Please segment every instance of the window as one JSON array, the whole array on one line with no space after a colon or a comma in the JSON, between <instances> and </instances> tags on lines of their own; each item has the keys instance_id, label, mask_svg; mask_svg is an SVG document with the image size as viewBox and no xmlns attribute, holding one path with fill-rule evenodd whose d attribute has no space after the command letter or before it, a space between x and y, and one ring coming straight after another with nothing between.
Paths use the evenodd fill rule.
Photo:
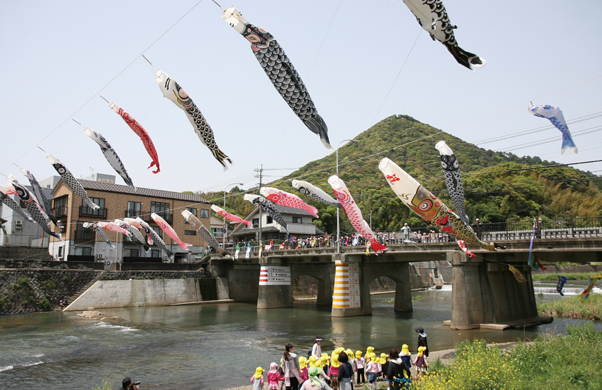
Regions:
<instances>
[{"instance_id":1,"label":"window","mask_svg":"<svg viewBox=\"0 0 602 390\"><path fill-rule=\"evenodd\" d=\"M171 223L170 207L169 203L151 201L151 213L155 213L161 217L169 223Z\"/></svg>"},{"instance_id":2,"label":"window","mask_svg":"<svg viewBox=\"0 0 602 390\"><path fill-rule=\"evenodd\" d=\"M271 216L267 216L266 219L266 224L274 223L273 222L273 218Z\"/></svg>"},{"instance_id":3,"label":"window","mask_svg":"<svg viewBox=\"0 0 602 390\"><path fill-rule=\"evenodd\" d=\"M90 247L75 247L74 250L74 255L83 256L92 256L92 248Z\"/></svg>"},{"instance_id":4,"label":"window","mask_svg":"<svg viewBox=\"0 0 602 390\"><path fill-rule=\"evenodd\" d=\"M255 227L259 227L259 218L253 218L252 221L252 226Z\"/></svg>"},{"instance_id":5,"label":"window","mask_svg":"<svg viewBox=\"0 0 602 390\"><path fill-rule=\"evenodd\" d=\"M209 218L209 210L207 209L201 209L201 218Z\"/></svg>"},{"instance_id":6,"label":"window","mask_svg":"<svg viewBox=\"0 0 602 390\"><path fill-rule=\"evenodd\" d=\"M83 226L83 222L78 221L76 224L75 236L75 240L87 241L94 242L95 240L96 234L94 230L93 229L85 228Z\"/></svg>"},{"instance_id":7,"label":"window","mask_svg":"<svg viewBox=\"0 0 602 390\"><path fill-rule=\"evenodd\" d=\"M104 217L105 215L105 199L103 198L90 198L92 202L99 206L99 208L97 209L93 209L89 207L87 203L83 201L80 213L80 215L87 216L100 216Z\"/></svg>"},{"instance_id":8,"label":"window","mask_svg":"<svg viewBox=\"0 0 602 390\"><path fill-rule=\"evenodd\" d=\"M158 250L152 249L151 252L151 257L154 258L159 258L160 256L160 250Z\"/></svg>"},{"instance_id":9,"label":"window","mask_svg":"<svg viewBox=\"0 0 602 390\"><path fill-rule=\"evenodd\" d=\"M302 222L302 217L292 217L292 221L293 223L297 223L301 224Z\"/></svg>"},{"instance_id":10,"label":"window","mask_svg":"<svg viewBox=\"0 0 602 390\"><path fill-rule=\"evenodd\" d=\"M139 251L140 250L136 249L125 248L123 254L124 257L139 257Z\"/></svg>"},{"instance_id":11,"label":"window","mask_svg":"<svg viewBox=\"0 0 602 390\"><path fill-rule=\"evenodd\" d=\"M53 199L53 207L52 212L56 218L64 217L67 216L68 202L68 196L64 196L57 198Z\"/></svg>"},{"instance_id":12,"label":"window","mask_svg":"<svg viewBox=\"0 0 602 390\"><path fill-rule=\"evenodd\" d=\"M193 236L196 235L197 232L194 230L185 230L185 235Z\"/></svg>"},{"instance_id":13,"label":"window","mask_svg":"<svg viewBox=\"0 0 602 390\"><path fill-rule=\"evenodd\" d=\"M213 234L214 238L223 238L223 229L219 227L213 227L210 229Z\"/></svg>"},{"instance_id":14,"label":"window","mask_svg":"<svg viewBox=\"0 0 602 390\"><path fill-rule=\"evenodd\" d=\"M131 218L135 218L140 216L141 214L141 207L142 203L138 202L136 202L128 201L128 206L126 212L126 217Z\"/></svg>"}]
</instances>

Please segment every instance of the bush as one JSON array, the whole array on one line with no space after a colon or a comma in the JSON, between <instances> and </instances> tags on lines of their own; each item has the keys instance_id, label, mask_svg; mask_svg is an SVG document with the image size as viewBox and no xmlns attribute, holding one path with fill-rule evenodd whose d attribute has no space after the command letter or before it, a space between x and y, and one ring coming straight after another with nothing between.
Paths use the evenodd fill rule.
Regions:
<instances>
[{"instance_id":1,"label":"bush","mask_svg":"<svg viewBox=\"0 0 602 390\"><path fill-rule=\"evenodd\" d=\"M40 307L42 307L43 310L50 310L50 302L46 299L41 299L38 303Z\"/></svg>"},{"instance_id":2,"label":"bush","mask_svg":"<svg viewBox=\"0 0 602 390\"><path fill-rule=\"evenodd\" d=\"M538 303L538 311L541 315L545 315L561 317L586 319L591 320L598 320L602 319L602 294L596 294L592 293L587 300L583 301L581 300L580 296L567 297L562 299L548 302Z\"/></svg>"},{"instance_id":3,"label":"bush","mask_svg":"<svg viewBox=\"0 0 602 390\"><path fill-rule=\"evenodd\" d=\"M467 340L456 346L456 359L446 368L439 362L435 362L423 380L412 382L412 389L432 390L447 389L453 390L476 389L513 389L512 385L516 380L517 373L505 355L501 352L497 346L487 347L485 340L477 340L472 343Z\"/></svg>"}]
</instances>

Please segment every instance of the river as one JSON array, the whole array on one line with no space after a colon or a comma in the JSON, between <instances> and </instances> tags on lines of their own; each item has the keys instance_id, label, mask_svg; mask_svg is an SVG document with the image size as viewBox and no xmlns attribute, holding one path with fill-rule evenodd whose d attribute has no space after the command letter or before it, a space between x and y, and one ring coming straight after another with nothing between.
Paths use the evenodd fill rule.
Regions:
<instances>
[{"instance_id":1,"label":"river","mask_svg":"<svg viewBox=\"0 0 602 390\"><path fill-rule=\"evenodd\" d=\"M367 346L374 346L377 352L387 352L393 347L400 349L405 342L415 354L417 336L413 329L420 326L425 328L431 350L449 349L465 339L483 338L489 342L503 342L534 338L543 332L564 333L568 324L573 325L585 322L580 320L556 319L553 323L523 330L494 331L490 330L455 331L441 324L451 316L451 290L414 292L413 313L394 313L392 294L372 296L373 316L331 318L329 309L316 307L311 301L298 301L293 308L258 310L255 305L239 303L118 309L102 309L104 315L121 317L109 323L84 319L73 313L54 312L0 317L0 389L94 389L106 380L116 386L126 375L142 382L141 389L217 389L246 385L258 365L268 370L270 362L278 361L287 342L294 343L297 353L306 354L317 335L324 337L322 351L331 352L335 345L365 351ZM536 294L537 300L558 299L558 294ZM593 322L596 329L602 330L602 322Z\"/></svg>"}]
</instances>

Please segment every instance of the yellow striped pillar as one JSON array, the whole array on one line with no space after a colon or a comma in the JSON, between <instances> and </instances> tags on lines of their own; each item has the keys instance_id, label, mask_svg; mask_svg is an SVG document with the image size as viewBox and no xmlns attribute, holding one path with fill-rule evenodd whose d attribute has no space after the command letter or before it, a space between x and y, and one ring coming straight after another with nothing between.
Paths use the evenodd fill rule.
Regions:
<instances>
[{"instance_id":1,"label":"yellow striped pillar","mask_svg":"<svg viewBox=\"0 0 602 390\"><path fill-rule=\"evenodd\" d=\"M360 259L356 256L343 256L343 259L335 261L335 275L332 306L332 316L349 316L371 314L369 313L364 313L362 302L361 269L361 264Z\"/></svg>"}]
</instances>

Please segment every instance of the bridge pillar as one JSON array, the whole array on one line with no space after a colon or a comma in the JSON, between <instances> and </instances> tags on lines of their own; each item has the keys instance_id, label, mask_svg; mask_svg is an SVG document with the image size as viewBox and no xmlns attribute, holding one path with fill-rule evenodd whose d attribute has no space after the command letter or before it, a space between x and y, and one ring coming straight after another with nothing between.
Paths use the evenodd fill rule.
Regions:
<instances>
[{"instance_id":1,"label":"bridge pillar","mask_svg":"<svg viewBox=\"0 0 602 390\"><path fill-rule=\"evenodd\" d=\"M411 287L409 263L402 263L395 266L401 271L396 272L396 283L395 294L394 311L399 312L412 312L413 310L411 290Z\"/></svg>"},{"instance_id":2,"label":"bridge pillar","mask_svg":"<svg viewBox=\"0 0 602 390\"><path fill-rule=\"evenodd\" d=\"M476 259L470 259L464 254L460 252L447 252L447 260L451 262L453 269L452 312L450 325L452 329L471 329L483 327L488 327L492 324L512 326L530 325L551 322L551 317L538 317L531 276L531 269L526 263L512 264L524 275L526 282L518 283L506 264L496 263L503 259L504 254L487 253ZM491 259L493 262L485 262Z\"/></svg>"},{"instance_id":3,"label":"bridge pillar","mask_svg":"<svg viewBox=\"0 0 602 390\"><path fill-rule=\"evenodd\" d=\"M371 300L369 286L369 281L366 280L362 271L362 255L357 254L353 255L344 254L339 256L332 256L335 261L335 278L331 316L336 317L340 317L366 315L372 314L371 305Z\"/></svg>"},{"instance_id":4,"label":"bridge pillar","mask_svg":"<svg viewBox=\"0 0 602 390\"><path fill-rule=\"evenodd\" d=\"M258 297L257 304L258 309L274 308L293 307L293 300L291 284L291 272L290 268L283 259L277 258L268 258L263 261L260 269Z\"/></svg>"}]
</instances>

